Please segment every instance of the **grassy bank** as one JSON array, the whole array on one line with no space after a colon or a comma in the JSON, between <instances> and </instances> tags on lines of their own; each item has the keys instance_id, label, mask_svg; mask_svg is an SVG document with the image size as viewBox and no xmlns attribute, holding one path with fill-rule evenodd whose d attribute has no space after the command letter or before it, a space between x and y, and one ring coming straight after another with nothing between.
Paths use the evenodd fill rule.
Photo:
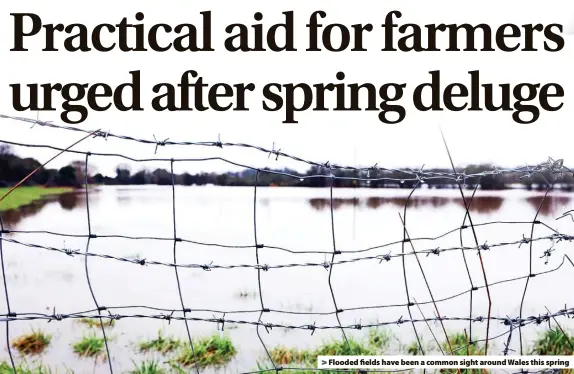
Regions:
<instances>
[{"instance_id":1,"label":"grassy bank","mask_svg":"<svg viewBox=\"0 0 574 374\"><path fill-rule=\"evenodd\" d=\"M72 188L50 188L38 187L19 187L0 203L0 211L5 211L18 208L29 204L33 202L44 198L51 195L58 195L63 193L72 191ZM0 198L6 194L11 188L0 188Z\"/></svg>"}]
</instances>

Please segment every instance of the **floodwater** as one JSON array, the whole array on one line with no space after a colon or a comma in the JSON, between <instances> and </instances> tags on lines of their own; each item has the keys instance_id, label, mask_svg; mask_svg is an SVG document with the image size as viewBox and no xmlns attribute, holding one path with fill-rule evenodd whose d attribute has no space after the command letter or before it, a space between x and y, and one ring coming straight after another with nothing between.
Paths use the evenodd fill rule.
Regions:
<instances>
[{"instance_id":1,"label":"floodwater","mask_svg":"<svg viewBox=\"0 0 574 374\"><path fill-rule=\"evenodd\" d=\"M261 302L271 311L262 314L261 322L289 326L338 326L333 298L341 311L338 315L342 326L410 320L404 276L406 272L410 301L426 304L409 308L413 319L433 318L436 314L424 277L427 281L442 318L470 317L470 279L479 289L473 293L472 318L487 317L488 306L480 260L476 250L461 251L460 229L466 212L458 190L415 190L404 216L404 205L410 191L382 189L333 189L332 213L329 189L283 188L258 188L254 215L254 187L175 187L175 215L177 243L177 264L195 264L195 268L179 268L181 292L188 317L200 319L188 323L193 339L216 333L229 334L239 353L222 372L234 373L252 371L266 355L254 325L260 318ZM89 192L90 232L96 236L89 241L89 253L146 261L146 265L100 257L88 257L89 277L98 305L107 307L112 314L145 317L158 316L182 309L174 268L148 262L174 263L174 217L171 186L117 187L106 186ZM543 201L544 193L514 190L495 192L478 191L469 210L479 245L486 244L481 251L492 301L492 317L518 317L532 257L532 272L522 310L523 317L543 315L548 307L553 313L573 304L574 297L569 288L574 278L574 267L563 257L573 248L568 241L537 240L531 244L519 242L530 237L536 212L540 206L539 222L534 227L534 238L547 238L556 232L570 234L574 228L571 217L556 220L574 204L570 194L552 191ZM11 241L82 252L86 251L88 228L88 206L84 195L68 195L2 215L5 226L16 232L3 236L4 258L11 311L17 313L64 314L81 313L94 316L95 305L89 289L84 266L85 257L26 246ZM75 357L71 345L89 329L71 319L47 323L47 319L9 322L10 339L38 327L54 335L51 345L39 359L50 365L72 368L81 373L108 373L108 364ZM137 342L155 337L158 331L187 339L184 321L147 318L122 318L109 330L111 361L115 372L124 372L152 354L142 355L136 351ZM341 337L341 330L336 328L314 331L259 327L259 334L268 349L278 345L311 349L330 336ZM387 327L394 336L391 352L415 340L412 323L390 323ZM474 339L485 339L487 322L449 321L443 322L448 331L471 331ZM430 327L439 340L445 340L439 322L415 323L419 335L432 346ZM548 325L547 321L539 326L530 324L522 329L524 348ZM490 323L490 338L509 332L509 327L498 321ZM508 335L504 335L489 344L490 354L501 354ZM464 247L476 247L471 228L461 230ZM510 348L520 352L518 331L513 332ZM329 269L322 264L331 261L333 249L344 252L335 256L336 264ZM401 246L404 234L401 219L405 219L409 242ZM347 331L348 335L365 336L368 328ZM225 318L224 333L219 324L200 320ZM557 317L563 328L574 327L568 318ZM414 250L427 252L403 257L400 253ZM3 337L2 359L9 358ZM6 314L6 303L0 300L1 314ZM0 337L6 334L5 324L0 324ZM255 234L261 247L256 257ZM269 266L258 272L256 263ZM246 267L219 268L238 264Z\"/></svg>"}]
</instances>

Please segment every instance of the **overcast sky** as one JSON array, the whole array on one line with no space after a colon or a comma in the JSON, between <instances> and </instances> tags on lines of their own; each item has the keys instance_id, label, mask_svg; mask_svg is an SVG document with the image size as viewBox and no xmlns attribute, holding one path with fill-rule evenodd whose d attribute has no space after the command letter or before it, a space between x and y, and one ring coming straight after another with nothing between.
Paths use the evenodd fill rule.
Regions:
<instances>
[{"instance_id":1,"label":"overcast sky","mask_svg":"<svg viewBox=\"0 0 574 374\"><path fill-rule=\"evenodd\" d=\"M316 161L353 165L397 167L444 166L449 162L438 130L441 125L457 164L490 162L505 166L542 162L549 157L563 158L569 166L574 165L573 126L573 80L574 35L564 35L567 46L559 53L542 52L381 52L383 36L381 26L388 11L400 10L404 16L397 23L487 23L494 28L504 23L562 23L571 34L574 24L574 3L570 1L482 1L478 3L446 1L414 1L357 1L352 3L339 1L223 1L213 2L164 0L159 7L154 1L112 1L84 2L61 0L57 4L40 0L1 2L0 59L3 72L0 76L0 113L35 118L36 112L17 113L12 107L10 83L85 83L104 82L114 86L129 80L129 71L141 70L143 112L120 112L114 109L99 113L90 111L88 119L76 127L102 130L149 139L191 141L208 141L241 142L272 148L273 144L285 152ZM29 52L8 52L13 45L13 19L9 12L35 12L46 23L83 23L91 27L100 23L117 23L124 17L133 22L137 11L145 13L145 24L166 23L172 24L201 22L200 11L212 10L214 52L184 53L174 52L42 52L45 33L24 39ZM514 123L511 112L419 112L411 105L414 86L428 81L430 70L441 70L443 85L456 82L470 84L468 70L480 70L482 83L560 83L565 89L564 107L558 112L543 112L536 123L528 125ZM340 71L346 74L345 83L407 83L405 95L399 103L407 109L406 119L398 124L381 124L376 112L297 112L298 124L282 124L285 112L264 112L261 107L263 86L267 83L336 83L335 74ZM160 82L178 83L185 70L196 70L206 83L254 83L257 89L247 95L248 112L154 112L150 105L153 85ZM225 25L253 22L253 12L262 11L265 25L283 21L282 11L295 10L295 42L298 52L265 52L229 53L223 47ZM155 146L99 138L86 141L75 149L124 154L134 157L191 158L219 156L244 164L277 167L298 165L252 150L191 147L163 147L154 155ZM308 42L305 25L314 9L327 11L327 18L321 23L372 23L375 29L365 37L366 52L304 52ZM32 128L29 124L0 119L0 139L32 144L47 144L64 148L80 138L82 134L52 129ZM178 171L227 170L231 167L221 162L178 164ZM102 173L112 174L120 159L93 157L92 161ZM17 148L21 156L31 156L43 161L51 157L55 151ZM40 112L40 120L63 124L57 112ZM62 156L52 166L60 166L78 157ZM540 48L545 39L537 34L535 45ZM56 44L62 47L62 35L56 37ZM327 105L332 107L333 99L328 97Z\"/></svg>"}]
</instances>

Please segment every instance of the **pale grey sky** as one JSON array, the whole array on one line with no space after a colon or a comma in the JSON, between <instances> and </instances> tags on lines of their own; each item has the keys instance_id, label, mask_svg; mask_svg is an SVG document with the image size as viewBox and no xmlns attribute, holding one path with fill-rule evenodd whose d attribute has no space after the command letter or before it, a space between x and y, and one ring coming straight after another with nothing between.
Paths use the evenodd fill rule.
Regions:
<instances>
[{"instance_id":1,"label":"pale grey sky","mask_svg":"<svg viewBox=\"0 0 574 374\"><path fill-rule=\"evenodd\" d=\"M61 0L57 4L40 0L1 2L0 59L4 73L0 75L0 113L35 118L37 113L18 113L12 107L10 83L85 83L104 82L114 86L127 81L131 70L141 70L143 112L120 112L112 108L105 112L90 112L87 120L76 126L151 139L215 141L220 133L223 142L243 142L271 148L273 144L285 152L317 161L355 165L406 166L414 167L444 165L448 163L438 127L442 126L457 164L492 162L506 166L542 162L550 156L565 159L566 165L574 165L572 138L574 36L565 34L566 47L559 53L542 52L382 52L382 24L388 11L399 10L404 15L397 23L487 23L494 27L507 23L562 23L570 32L574 26L574 3L570 1L482 1L478 3L454 1L413 1L357 1L352 4L341 1L184 1L164 0L159 7L155 1L99 1L95 3ZM200 21L199 11L212 10L214 52L186 53L173 52L101 53L40 52L44 40L41 34L25 39L29 52L9 52L13 42L13 19L9 12L33 12L41 16L44 23L82 23L93 26L100 23L118 23L124 16L133 22L137 11L144 12L146 25L158 23L195 23ZM430 70L441 70L443 86L456 82L469 84L468 70L480 70L483 83L560 83L565 89L564 106L559 112L543 112L535 124L521 125L514 122L510 112L419 112L411 105L414 86L428 81ZM339 70L346 73L346 83L407 83L405 96L398 102L408 110L405 121L392 125L381 123L376 112L303 112L297 114L299 124L281 124L285 112L263 112L261 90L266 83L331 83ZM161 82L177 83L185 70L196 70L207 83L254 83L257 89L247 95L248 112L156 112L151 109L152 85ZM225 25L237 22L250 24L256 11L263 12L265 25L284 20L281 11L295 10L295 44L299 51L277 53L267 52L229 53L223 47ZM376 28L364 38L367 52L305 52L307 38L305 25L314 10L325 10L328 16L321 23L372 23ZM165 147L158 150L157 157L192 158L219 156L249 165L278 167L295 165L252 150L212 149L196 147ZM0 120L0 139L65 147L80 138L81 134L36 127L10 120ZM154 146L99 138L88 140L77 148L96 152L121 153L135 157L154 157ZM230 166L214 162L179 165L179 171L226 170ZM101 172L112 174L120 159L93 158ZM20 154L44 160L52 156L54 151L17 148ZM42 112L39 119L62 124L58 112ZM61 166L76 157L62 156L53 166ZM540 34L535 40L539 48L545 40Z\"/></svg>"}]
</instances>

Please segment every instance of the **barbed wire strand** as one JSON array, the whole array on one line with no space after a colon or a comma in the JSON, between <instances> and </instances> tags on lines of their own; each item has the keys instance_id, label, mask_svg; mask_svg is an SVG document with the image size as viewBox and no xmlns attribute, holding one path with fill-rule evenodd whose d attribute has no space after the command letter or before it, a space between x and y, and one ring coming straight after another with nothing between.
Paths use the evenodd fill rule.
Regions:
<instances>
[{"instance_id":1,"label":"barbed wire strand","mask_svg":"<svg viewBox=\"0 0 574 374\"><path fill-rule=\"evenodd\" d=\"M538 224L545 227L566 240L570 236L559 232L542 221L491 221L493 222L475 223L474 228L478 227L499 224L523 224L527 225ZM12 230L4 229L4 233L25 234L44 234L64 237L79 238L88 238L87 234L72 234L40 230ZM260 244L258 249L270 249L277 250L296 255L305 254L332 254L332 250L296 250L272 245ZM218 243L210 243L187 239L180 237L179 241L203 246L224 248L231 249L253 249L256 247L252 244L240 245L230 245ZM101 235L92 233L92 235L100 238L138 240L174 241L172 237L158 237L144 236L138 237L113 234ZM363 253L385 248L391 246L400 244L404 241L401 239L361 249L351 250L337 249L343 254ZM411 238L412 242L421 241L435 241L457 232L470 228L470 226L463 225L435 237L421 237ZM481 247L461 247L443 248L439 248L438 252L446 252L456 250L477 250ZM492 248L497 246L518 244L522 242L526 239L523 239L516 243L502 243L489 245ZM552 236L547 236L533 239L535 241L548 239ZM409 252L405 255L411 255L414 253ZM427 249L427 251L434 251L434 249ZM528 238L525 242L528 243Z\"/></svg>"},{"instance_id":2,"label":"barbed wire strand","mask_svg":"<svg viewBox=\"0 0 574 374\"><path fill-rule=\"evenodd\" d=\"M206 141L202 142L194 141L171 141L168 139L162 141L138 138L132 136L122 135L117 135L110 132L103 132L101 130L92 131L71 126L58 125L49 121L47 122L36 119L0 114L0 118L9 119L49 128L87 133L95 132L96 136L104 139L115 138L145 144L153 145L157 148L159 146L200 146L221 148L226 147L233 147L246 148L256 150L268 155L273 154L276 158L281 157L286 158L320 168L324 168L327 164L331 170L344 170L362 172L374 171L379 172L383 171L398 172L413 176L413 181L417 180L419 175L420 171L407 169L399 169L378 167L378 165L367 167L360 167L340 165L329 163L307 160L301 157L276 150L254 145L242 143L224 142L219 139L216 141ZM540 170L546 166L546 162L533 167L525 166L526 172ZM483 175L497 175L510 170L504 169L497 169L488 172ZM427 173L426 178L450 176L449 174L439 173ZM483 174L468 174L466 179L471 179ZM574 174L568 167L561 165L559 166ZM393 179L397 181L408 179Z\"/></svg>"},{"instance_id":3,"label":"barbed wire strand","mask_svg":"<svg viewBox=\"0 0 574 374\"><path fill-rule=\"evenodd\" d=\"M156 146L168 146L172 145L179 146L201 146L222 148L224 147L235 147L246 148L256 150L266 154L273 154L277 156L286 158L313 166L320 167L324 167L327 163L308 160L295 155L291 155L281 151L244 143L223 142L219 139L216 141L206 141L202 142L192 141L181 141L177 142L168 140L162 141L138 138L131 136L114 134L109 131L105 133L100 130L96 130L97 136L105 139L110 138L114 138L131 141L144 144L148 144ZM0 114L0 118L8 119L56 129L66 130L87 133L95 132L71 126L58 125L52 122L47 122L29 118ZM333 164L329 164L331 170L368 171L372 170L385 171L394 171L403 172L408 175L416 176L417 171L377 167L358 167Z\"/></svg>"},{"instance_id":4,"label":"barbed wire strand","mask_svg":"<svg viewBox=\"0 0 574 374\"><path fill-rule=\"evenodd\" d=\"M84 312L50 314L37 312L31 313L22 313L0 314L0 321L19 321L42 320L58 321L82 319L90 319L99 320L99 318L112 320L129 319L148 319L168 321L174 320L212 323L215 327L223 322L231 324L246 325L266 327L308 331L319 330L339 330L358 331L364 328L376 328L388 326L399 325L406 323L426 324L426 322L455 321L481 323L488 320L500 323L507 326L511 323L527 325L533 324L538 325L550 321L551 317L574 318L574 308L564 308L551 314L545 313L539 313L521 318L517 316L513 318L506 316L478 316L471 319L467 317L434 317L407 319L401 317L397 319L360 324L337 325L317 325L301 324L297 325L281 323L261 322L257 320L231 319L213 316L209 317L193 317L188 311L186 316L168 315L164 313L154 314L117 314L99 315L95 309L92 314ZM494 340L509 333L505 331L498 336L488 338ZM486 341L485 337L476 342L482 342Z\"/></svg>"},{"instance_id":5,"label":"barbed wire strand","mask_svg":"<svg viewBox=\"0 0 574 374\"><path fill-rule=\"evenodd\" d=\"M417 182L422 176L427 180L433 180L444 179L459 183L460 174L456 173L421 172L404 169L400 170L392 170L414 176L410 178L380 177L382 178L333 176L335 180L374 182L372 181L378 181L400 182L409 181ZM172 159L177 162L194 162L221 161L227 164L254 171L258 169L256 167L232 161L222 157L184 158L137 158L115 153L91 152L89 153L94 156L113 157L139 163L148 162L154 162L171 161ZM528 176L534 173L547 172L558 174L563 174L565 170L571 171L568 167L563 166L558 170L549 167L547 163L542 163L533 167L529 166L512 168L513 169L497 169L493 171L490 170L472 174L464 174L467 180L484 176L500 175L502 173L516 173ZM295 174L267 169L262 169L266 174L306 180L311 179L325 179L330 177L323 174L313 174L309 175ZM43 144L29 144L0 139L0 142L7 144L31 148L43 148L57 150L62 150L62 148ZM68 150L69 153L81 155L86 155L86 151ZM357 171L369 172L372 168L356 168ZM328 163L321 165L313 162L324 169L326 166L333 167ZM347 170L340 167L339 170Z\"/></svg>"},{"instance_id":6,"label":"barbed wire strand","mask_svg":"<svg viewBox=\"0 0 574 374\"><path fill-rule=\"evenodd\" d=\"M135 265L146 266L148 265L170 267L196 269L201 269L207 271L216 269L225 270L248 268L257 270L260 269L266 271L278 269L301 267L322 267L327 269L332 265L339 265L370 261L389 262L394 258L411 256L416 254L435 255L446 252L451 252L461 249L460 247L444 248L434 248L422 250L415 253L411 252L357 257L338 261L283 263L274 265L264 264L233 264L227 265L211 263L179 263L160 261L130 257L124 257L88 252L90 253L82 253L78 250L73 250L69 248L57 248L33 243L29 243L10 238L4 238L5 242L15 243L25 247L47 250L52 251L69 256L84 256L95 257L129 263ZM463 250L470 251L477 251L477 254L484 250L499 247L505 247L524 243L525 239L489 244L486 246L482 245L478 247L464 247ZM533 241L549 240L553 243L563 241L571 242L574 237L564 234L555 234L533 239Z\"/></svg>"},{"instance_id":7,"label":"barbed wire strand","mask_svg":"<svg viewBox=\"0 0 574 374\"><path fill-rule=\"evenodd\" d=\"M367 306L363 306L346 308L345 310L350 311L374 309L407 307L409 304L387 304L389 305ZM223 314L250 313L260 312L260 310L242 310L236 311L228 310L224 311L220 310L204 309L187 309L191 312L211 312ZM270 309L271 312L292 314L309 315L331 315L336 313L334 311L328 312L298 312L274 309ZM534 274L537 276L553 273L561 269L566 259L574 268L574 264L568 255L563 255L561 263L554 268ZM143 308L158 311L171 312L175 312L175 310L171 308L161 308L146 306L115 306L113 307L107 307L107 309ZM526 275L501 280L490 284L492 286L513 282L527 278L530 275ZM472 290L467 290L436 300L438 302L443 302L461 297ZM418 305L432 304L432 300L421 302L419 302ZM4 238L4 241L19 243L11 239ZM479 286L474 288L477 290L486 286ZM85 253L76 253L82 255ZM183 310L178 310L179 312L183 312Z\"/></svg>"}]
</instances>

